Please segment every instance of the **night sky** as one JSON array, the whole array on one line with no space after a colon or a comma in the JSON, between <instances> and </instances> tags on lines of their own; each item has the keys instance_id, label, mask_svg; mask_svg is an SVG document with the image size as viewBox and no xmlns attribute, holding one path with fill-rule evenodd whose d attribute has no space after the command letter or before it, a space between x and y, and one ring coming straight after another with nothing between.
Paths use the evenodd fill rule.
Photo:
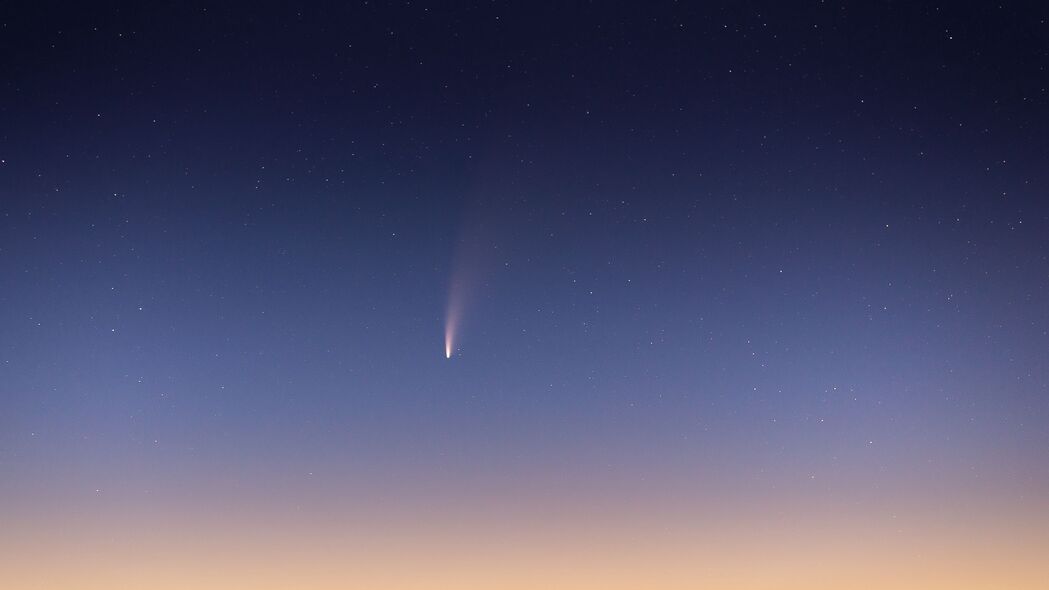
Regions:
<instances>
[{"instance_id":1,"label":"night sky","mask_svg":"<svg viewBox=\"0 0 1049 590\"><path fill-rule=\"evenodd\" d=\"M1049 7L1039 2L400 2L7 4L0 8L0 587L15 589L662 589L786 590L1043 588L1049 576L1049 153Z\"/></svg>"}]
</instances>

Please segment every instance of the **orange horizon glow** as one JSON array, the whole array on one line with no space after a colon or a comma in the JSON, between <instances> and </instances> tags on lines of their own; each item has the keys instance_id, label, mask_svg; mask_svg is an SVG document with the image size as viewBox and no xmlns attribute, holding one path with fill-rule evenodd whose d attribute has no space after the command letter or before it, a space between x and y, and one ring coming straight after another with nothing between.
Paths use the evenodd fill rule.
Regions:
<instances>
[{"instance_id":1,"label":"orange horizon glow","mask_svg":"<svg viewBox=\"0 0 1049 590\"><path fill-rule=\"evenodd\" d=\"M432 588L499 589L629 590L633 588L755 590L831 589L997 590L1003 588L1037 588L1044 580L1044 556L1049 550L1047 507L1034 501L1018 502L1015 489L965 489L962 482L944 483L956 490L947 504L932 485L903 482L899 491L875 493L850 485L829 495L796 488L772 496L757 489L751 497L720 493L665 477L649 486L618 487L614 482L590 476L565 479L539 470L518 482L422 481L391 492L348 493L345 497L319 495L323 486L228 485L221 490L203 479L177 492L158 491L129 500L109 490L49 512L30 509L6 524L0 542L0 587L24 589L181 588L334 590L344 588L419 590ZM348 481L334 487L353 489Z\"/></svg>"},{"instance_id":2,"label":"orange horizon glow","mask_svg":"<svg viewBox=\"0 0 1049 590\"><path fill-rule=\"evenodd\" d=\"M147 528L120 521L67 531L57 538L20 529L6 531L0 585L6 588L197 588L202 589L261 588L422 590L426 588L507 589L545 588L583 590L643 588L681 589L707 587L731 590L896 588L905 590L1035 588L1045 579L1042 559L1049 547L1036 526L937 523L933 528L894 527L861 519L812 518L806 522L731 522L660 524L631 521L599 524L578 518L542 519L533 522L468 519L424 523L380 522L342 529L291 520L282 514L280 529L265 526L266 519L219 528L201 521L177 522L159 519Z\"/></svg>"}]
</instances>

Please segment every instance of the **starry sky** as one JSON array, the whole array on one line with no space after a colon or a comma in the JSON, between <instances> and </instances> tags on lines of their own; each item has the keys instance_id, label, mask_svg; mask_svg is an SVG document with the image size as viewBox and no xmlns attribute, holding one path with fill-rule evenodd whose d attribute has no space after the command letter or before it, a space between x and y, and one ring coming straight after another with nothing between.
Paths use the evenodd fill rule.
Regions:
<instances>
[{"instance_id":1,"label":"starry sky","mask_svg":"<svg viewBox=\"0 0 1049 590\"><path fill-rule=\"evenodd\" d=\"M23 589L666 589L788 590L1037 588L1049 572L1049 238L1049 9L1039 2L400 2L7 3L0 13L0 587Z\"/></svg>"}]
</instances>

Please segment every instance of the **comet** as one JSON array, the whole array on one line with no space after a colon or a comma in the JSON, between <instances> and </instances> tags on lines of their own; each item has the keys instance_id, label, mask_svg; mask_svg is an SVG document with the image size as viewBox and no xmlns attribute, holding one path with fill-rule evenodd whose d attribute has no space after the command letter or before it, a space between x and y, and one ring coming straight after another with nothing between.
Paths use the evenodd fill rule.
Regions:
<instances>
[{"instance_id":1,"label":"comet","mask_svg":"<svg viewBox=\"0 0 1049 590\"><path fill-rule=\"evenodd\" d=\"M452 270L448 286L448 297L445 315L444 336L445 357L450 360L459 346L464 327L469 322L466 316L468 310L476 299L479 290L482 285L481 277L484 270L490 266L488 262L491 246L487 246L488 242L483 240L485 232L475 229L458 242L452 265Z\"/></svg>"},{"instance_id":2,"label":"comet","mask_svg":"<svg viewBox=\"0 0 1049 590\"><path fill-rule=\"evenodd\" d=\"M455 350L456 340L459 329L461 323L462 311L465 299L464 286L461 272L457 272L453 277L449 289L448 303L445 316L444 343L446 359L450 359Z\"/></svg>"},{"instance_id":3,"label":"comet","mask_svg":"<svg viewBox=\"0 0 1049 590\"><path fill-rule=\"evenodd\" d=\"M451 359L458 349L465 325L469 324L467 313L486 282L483 278L491 268L494 256L500 251L503 229L509 225L502 220L506 207L490 198L482 197L467 199L458 239L454 243L451 261L444 329L444 353L446 359Z\"/></svg>"},{"instance_id":4,"label":"comet","mask_svg":"<svg viewBox=\"0 0 1049 590\"><path fill-rule=\"evenodd\" d=\"M454 348L454 338L455 332L454 327L451 322L447 322L445 329L445 353L446 359L450 359Z\"/></svg>"}]
</instances>

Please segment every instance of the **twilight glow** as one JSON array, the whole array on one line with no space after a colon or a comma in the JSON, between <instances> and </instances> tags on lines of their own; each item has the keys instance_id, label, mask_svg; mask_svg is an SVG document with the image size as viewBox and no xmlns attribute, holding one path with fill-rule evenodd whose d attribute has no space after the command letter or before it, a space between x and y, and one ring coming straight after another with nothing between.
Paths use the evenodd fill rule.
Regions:
<instances>
[{"instance_id":1,"label":"twilight glow","mask_svg":"<svg viewBox=\"0 0 1049 590\"><path fill-rule=\"evenodd\" d=\"M565 2L135 3L4 3L0 14L0 590L1037 590L1049 580L1049 53L1049 4L1029 2Z\"/></svg>"}]
</instances>

